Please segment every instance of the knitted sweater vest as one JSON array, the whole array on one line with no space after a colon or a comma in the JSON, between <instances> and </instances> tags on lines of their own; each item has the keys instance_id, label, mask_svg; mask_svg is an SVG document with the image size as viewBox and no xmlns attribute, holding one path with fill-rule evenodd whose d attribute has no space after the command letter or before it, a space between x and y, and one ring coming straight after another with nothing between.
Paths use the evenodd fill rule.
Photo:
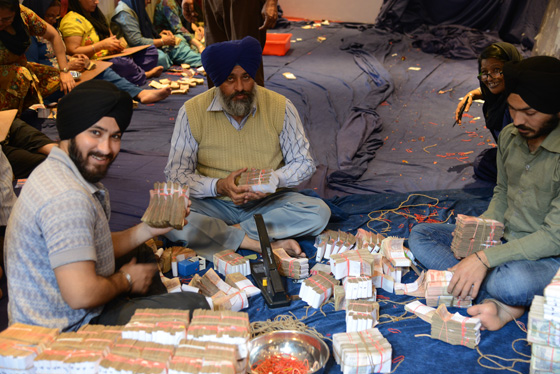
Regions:
<instances>
[{"instance_id":1,"label":"knitted sweater vest","mask_svg":"<svg viewBox=\"0 0 560 374\"><path fill-rule=\"evenodd\" d=\"M276 170L284 165L283 156L279 141L279 137L283 127L286 104L286 97L264 88L257 86L257 109L254 115L250 115L242 129L238 130L233 127L222 111L206 111L214 97L216 88L211 89L186 102L185 107L192 135L198 143L198 159L197 172L202 175L214 178L226 178L231 172L244 168L271 169Z\"/></svg>"}]
</instances>

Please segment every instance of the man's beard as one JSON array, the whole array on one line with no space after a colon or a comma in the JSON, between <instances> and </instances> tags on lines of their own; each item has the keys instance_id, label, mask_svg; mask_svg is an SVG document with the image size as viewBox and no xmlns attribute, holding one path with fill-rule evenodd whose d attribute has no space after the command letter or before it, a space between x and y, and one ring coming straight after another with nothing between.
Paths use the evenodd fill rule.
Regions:
<instances>
[{"instance_id":1,"label":"man's beard","mask_svg":"<svg viewBox=\"0 0 560 374\"><path fill-rule=\"evenodd\" d=\"M227 113L235 117L244 117L248 115L251 111L254 105L257 90L256 85L254 85L252 91L246 91L236 92L229 96L225 96L222 91L218 88L218 97L223 108ZM234 99L236 95L240 95L241 94L247 96L243 99Z\"/></svg>"},{"instance_id":2,"label":"man's beard","mask_svg":"<svg viewBox=\"0 0 560 374\"><path fill-rule=\"evenodd\" d=\"M557 115L555 115L545 123L543 127L538 130L531 135L526 135L520 134L524 139L528 140L535 139L540 137L544 137L550 134L553 130L557 128L560 122L560 117ZM522 125L518 126L514 126L518 129L527 131L527 130L531 131L531 129Z\"/></svg>"},{"instance_id":3,"label":"man's beard","mask_svg":"<svg viewBox=\"0 0 560 374\"><path fill-rule=\"evenodd\" d=\"M107 173L110 166L115 159L114 154L105 155L98 152L89 152L85 159L84 159L75 142L74 138L70 139L68 148L69 156L76 166L78 170L85 180L91 183L96 183L103 179ZM87 160L91 155L99 157L106 157L111 159L110 163L103 169L96 168L93 170L87 170Z\"/></svg>"}]
</instances>

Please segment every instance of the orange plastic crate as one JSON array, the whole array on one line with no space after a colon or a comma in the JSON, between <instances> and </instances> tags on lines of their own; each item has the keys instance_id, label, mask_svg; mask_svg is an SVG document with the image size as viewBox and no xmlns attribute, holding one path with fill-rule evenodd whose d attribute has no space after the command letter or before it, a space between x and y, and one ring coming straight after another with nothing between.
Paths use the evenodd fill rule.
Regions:
<instances>
[{"instance_id":1,"label":"orange plastic crate","mask_svg":"<svg viewBox=\"0 0 560 374\"><path fill-rule=\"evenodd\" d=\"M263 50L263 55L274 55L281 56L285 55L290 48L292 33L267 33L267 36L265 46Z\"/></svg>"}]
</instances>

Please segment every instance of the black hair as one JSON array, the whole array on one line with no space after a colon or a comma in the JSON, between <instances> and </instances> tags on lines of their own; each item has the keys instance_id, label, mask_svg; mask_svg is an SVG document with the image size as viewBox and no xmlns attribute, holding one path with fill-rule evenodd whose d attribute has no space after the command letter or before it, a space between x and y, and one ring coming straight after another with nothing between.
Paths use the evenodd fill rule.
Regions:
<instances>
[{"instance_id":1,"label":"black hair","mask_svg":"<svg viewBox=\"0 0 560 374\"><path fill-rule=\"evenodd\" d=\"M61 6L61 4L60 0L54 0L49 4L48 8L59 6Z\"/></svg>"},{"instance_id":2,"label":"black hair","mask_svg":"<svg viewBox=\"0 0 560 374\"><path fill-rule=\"evenodd\" d=\"M23 55L31 43L31 41L28 30L21 17L20 5L18 0L0 0L0 9L6 9L14 13L14 17L11 26L15 31L15 35L10 34L8 31L4 30L0 31L0 40L9 51L18 56Z\"/></svg>"},{"instance_id":3,"label":"black hair","mask_svg":"<svg viewBox=\"0 0 560 374\"><path fill-rule=\"evenodd\" d=\"M478 58L478 70L480 73L481 67L481 62L485 59L494 58L505 63L506 62L511 60L511 58L506 52L506 51L495 44L491 44L482 51Z\"/></svg>"},{"instance_id":4,"label":"black hair","mask_svg":"<svg viewBox=\"0 0 560 374\"><path fill-rule=\"evenodd\" d=\"M94 12L89 13L85 11L82 7L79 0L68 0L68 11L73 11L85 17L93 26L101 41L102 40L110 37L110 29L105 16L97 6Z\"/></svg>"}]
</instances>

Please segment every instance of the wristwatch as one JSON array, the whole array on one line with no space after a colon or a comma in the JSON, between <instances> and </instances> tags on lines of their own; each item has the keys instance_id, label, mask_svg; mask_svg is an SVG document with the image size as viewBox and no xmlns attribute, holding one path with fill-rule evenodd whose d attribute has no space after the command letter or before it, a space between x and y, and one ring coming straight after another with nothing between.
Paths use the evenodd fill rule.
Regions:
<instances>
[{"instance_id":1,"label":"wristwatch","mask_svg":"<svg viewBox=\"0 0 560 374\"><path fill-rule=\"evenodd\" d=\"M61 72L68 73L69 71L68 67L64 67L63 69L60 69Z\"/></svg>"},{"instance_id":2,"label":"wristwatch","mask_svg":"<svg viewBox=\"0 0 560 374\"><path fill-rule=\"evenodd\" d=\"M132 288L133 283L132 278L130 274L125 272L121 270L117 271L122 274L126 279L128 281L129 287L127 292L130 292Z\"/></svg>"}]
</instances>

